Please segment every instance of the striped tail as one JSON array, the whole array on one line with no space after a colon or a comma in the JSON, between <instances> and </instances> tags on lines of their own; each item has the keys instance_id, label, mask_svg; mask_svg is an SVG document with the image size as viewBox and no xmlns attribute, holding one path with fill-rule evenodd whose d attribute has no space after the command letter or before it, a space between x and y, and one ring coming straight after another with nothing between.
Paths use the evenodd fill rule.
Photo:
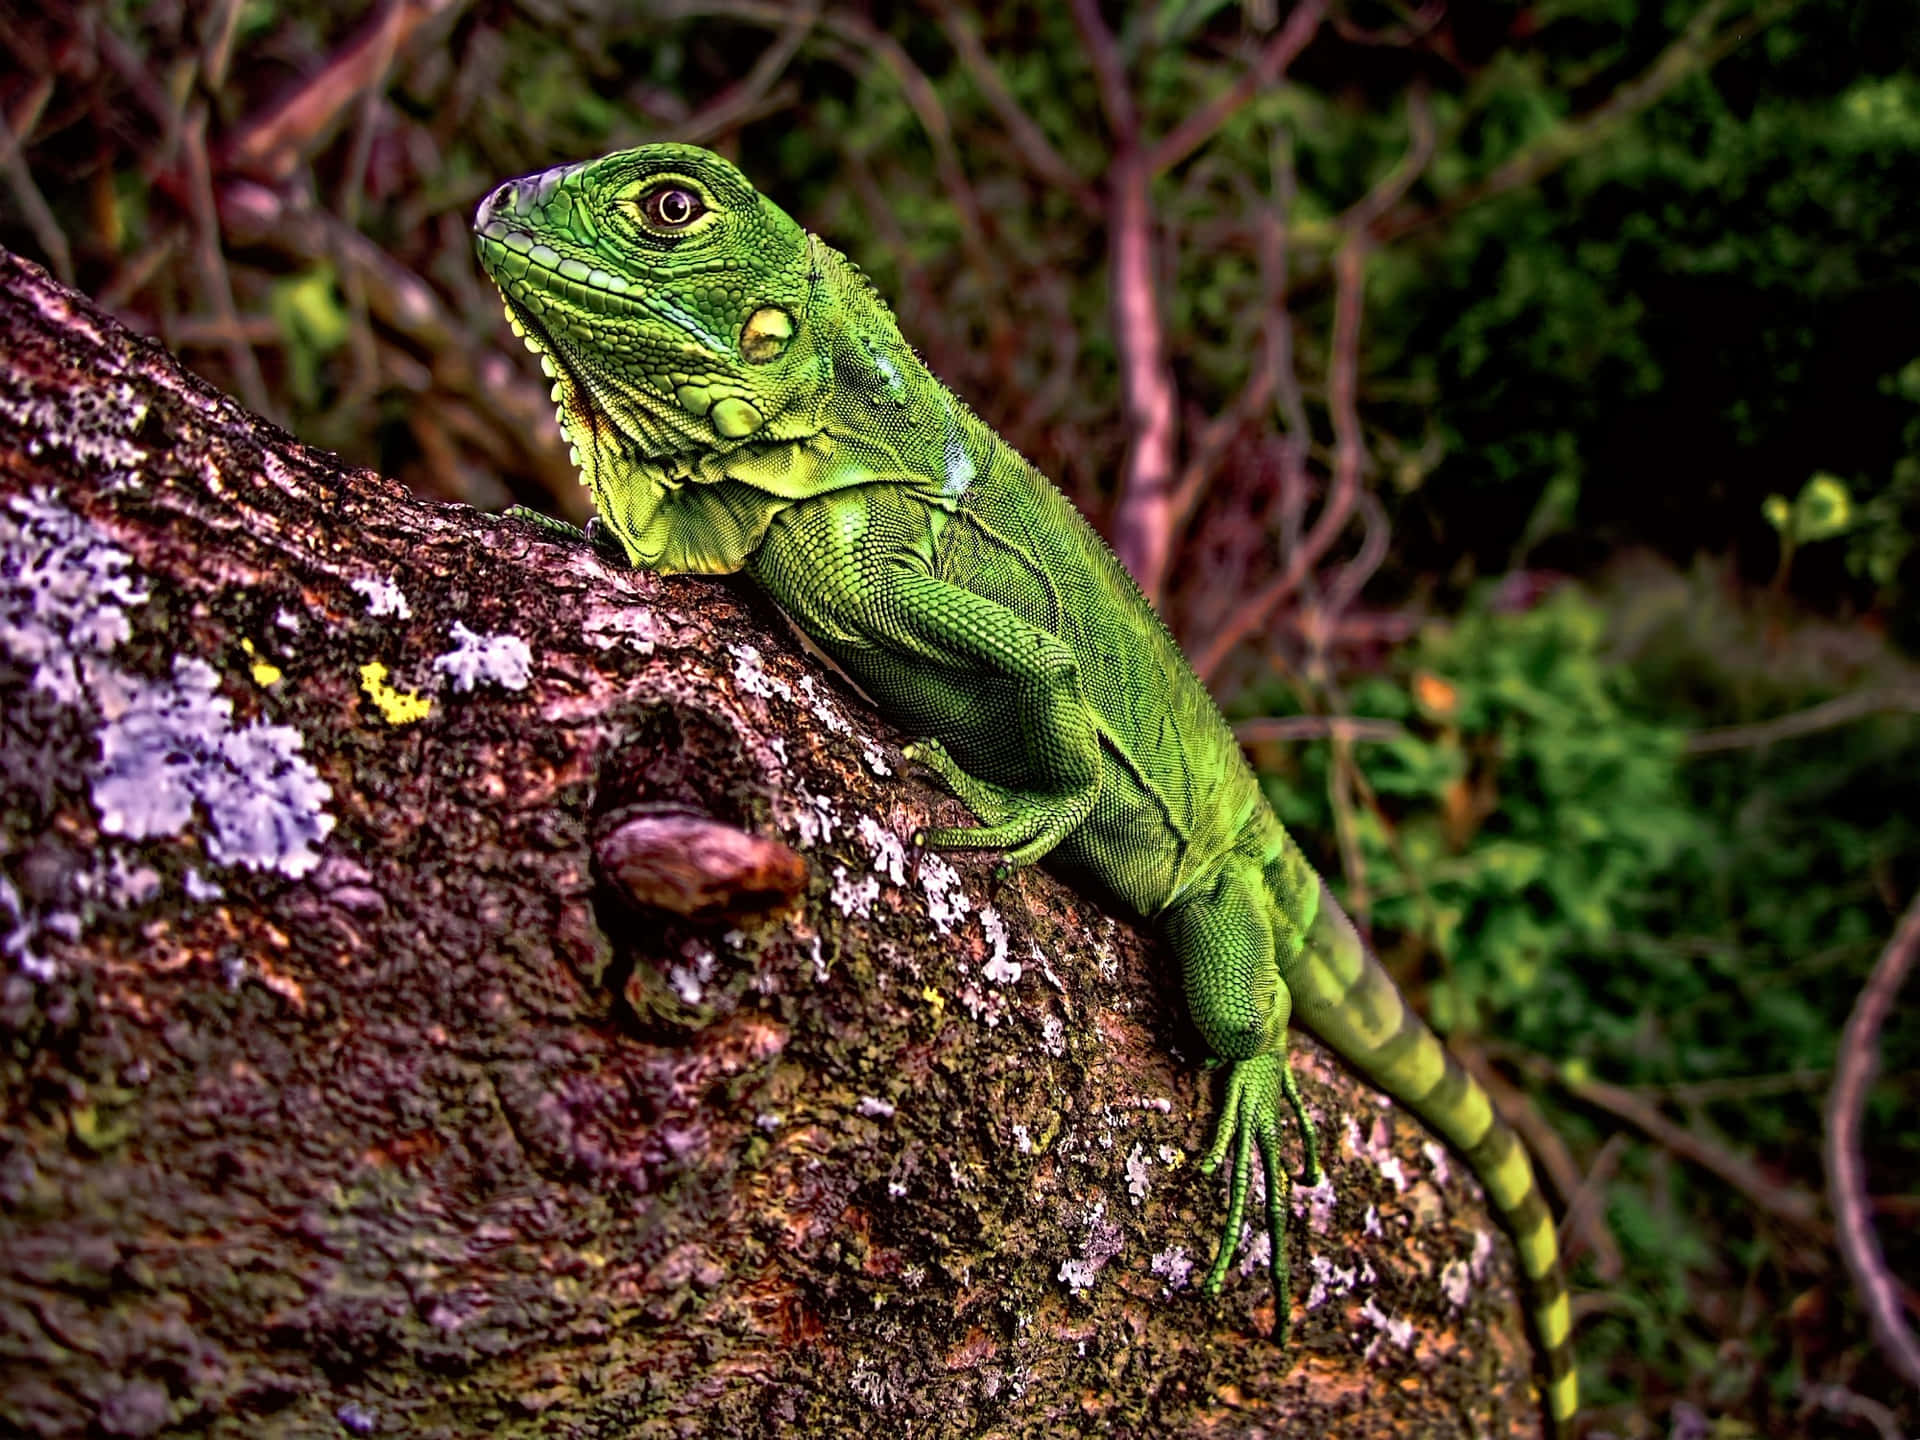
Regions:
<instances>
[{"instance_id":1,"label":"striped tail","mask_svg":"<svg viewBox=\"0 0 1920 1440\"><path fill-rule=\"evenodd\" d=\"M1525 1149L1513 1130L1495 1115L1487 1095L1412 1010L1324 885L1319 885L1319 901L1298 956L1281 964L1282 976L1293 998L1293 1018L1329 1045L1370 1082L1407 1107L1458 1152L1482 1184L1490 1204L1514 1242L1529 1291L1528 1317L1537 1337L1550 1435L1561 1435L1577 1406L1577 1379L1570 1342L1570 1312L1553 1223Z\"/></svg>"}]
</instances>

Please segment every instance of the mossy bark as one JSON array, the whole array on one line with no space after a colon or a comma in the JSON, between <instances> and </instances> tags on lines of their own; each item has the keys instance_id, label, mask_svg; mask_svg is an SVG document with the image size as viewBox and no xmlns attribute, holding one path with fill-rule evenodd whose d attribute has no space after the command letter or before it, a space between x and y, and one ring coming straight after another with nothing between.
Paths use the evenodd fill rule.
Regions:
<instances>
[{"instance_id":1,"label":"mossy bark","mask_svg":"<svg viewBox=\"0 0 1920 1440\"><path fill-rule=\"evenodd\" d=\"M518 522L424 501L274 431L25 262L0 254L0 509L27 495L81 517L148 590L95 663L158 686L183 656L213 665L236 724L291 726L325 786L331 827L311 868L211 864L206 804L174 835L109 835L92 793L111 696L52 697L2 643L0 868L13 892L0 1093L0 1426L30 1434L789 1435L1296 1435L1473 1437L1538 1432L1511 1260L1472 1187L1417 1128L1305 1041L1301 1078L1326 1135L1332 1193L1299 1207L1293 1344L1276 1350L1262 1268L1235 1277L1217 1308L1176 1282L1209 1259L1223 1186L1196 1173L1216 1089L1151 942L1044 873L993 883L990 862L955 861L956 887L892 837L966 817L901 763L898 736L737 584L635 575ZM625 906L592 854L599 819L656 804L790 844L805 859L805 895L769 917L692 922ZM452 686L453 623L529 647L528 683ZM388 688L430 700L426 718L393 724L362 667L378 663Z\"/></svg>"}]
</instances>

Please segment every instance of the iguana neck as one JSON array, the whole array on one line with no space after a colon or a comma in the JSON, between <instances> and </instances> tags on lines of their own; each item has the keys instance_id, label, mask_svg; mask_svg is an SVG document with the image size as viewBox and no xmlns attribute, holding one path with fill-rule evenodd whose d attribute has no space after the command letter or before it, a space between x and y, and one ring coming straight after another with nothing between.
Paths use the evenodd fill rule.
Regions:
<instances>
[{"instance_id":1,"label":"iguana neck","mask_svg":"<svg viewBox=\"0 0 1920 1440\"><path fill-rule=\"evenodd\" d=\"M580 453L596 457L587 478L597 506L636 564L665 573L731 573L744 567L778 513L799 500L861 485L886 484L909 489L940 508L954 508L986 467L998 437L928 371L865 276L838 252L816 240L812 246L819 275L814 322L837 316L821 382L826 392L816 433L798 439L748 440L717 451L648 456L630 436L604 433Z\"/></svg>"}]
</instances>

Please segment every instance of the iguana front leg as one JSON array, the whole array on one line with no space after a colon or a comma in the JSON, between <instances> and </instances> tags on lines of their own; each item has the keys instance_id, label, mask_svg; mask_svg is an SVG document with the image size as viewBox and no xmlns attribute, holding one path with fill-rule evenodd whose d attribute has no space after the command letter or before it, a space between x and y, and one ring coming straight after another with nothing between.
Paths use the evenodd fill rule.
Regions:
<instances>
[{"instance_id":1,"label":"iguana front leg","mask_svg":"<svg viewBox=\"0 0 1920 1440\"><path fill-rule=\"evenodd\" d=\"M913 547L890 544L884 512L895 500L854 490L798 504L776 520L750 568L758 582L890 711L926 728L931 737L912 746L910 756L934 770L983 822L980 826L929 829L915 838L932 849L1003 850L1008 867L1026 866L1045 856L1089 817L1100 792L1100 755L1098 726L1082 691L1077 663L1061 641L1001 604L925 572Z\"/></svg>"}]
</instances>

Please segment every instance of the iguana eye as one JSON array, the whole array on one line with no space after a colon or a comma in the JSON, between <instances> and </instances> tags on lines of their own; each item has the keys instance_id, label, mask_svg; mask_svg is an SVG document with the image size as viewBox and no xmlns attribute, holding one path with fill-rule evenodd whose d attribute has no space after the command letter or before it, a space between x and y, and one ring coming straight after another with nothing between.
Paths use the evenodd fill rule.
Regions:
<instances>
[{"instance_id":1,"label":"iguana eye","mask_svg":"<svg viewBox=\"0 0 1920 1440\"><path fill-rule=\"evenodd\" d=\"M661 229L672 230L684 229L705 212L707 207L699 194L681 184L667 183L652 188L639 197L638 204L644 218L651 224Z\"/></svg>"}]
</instances>

